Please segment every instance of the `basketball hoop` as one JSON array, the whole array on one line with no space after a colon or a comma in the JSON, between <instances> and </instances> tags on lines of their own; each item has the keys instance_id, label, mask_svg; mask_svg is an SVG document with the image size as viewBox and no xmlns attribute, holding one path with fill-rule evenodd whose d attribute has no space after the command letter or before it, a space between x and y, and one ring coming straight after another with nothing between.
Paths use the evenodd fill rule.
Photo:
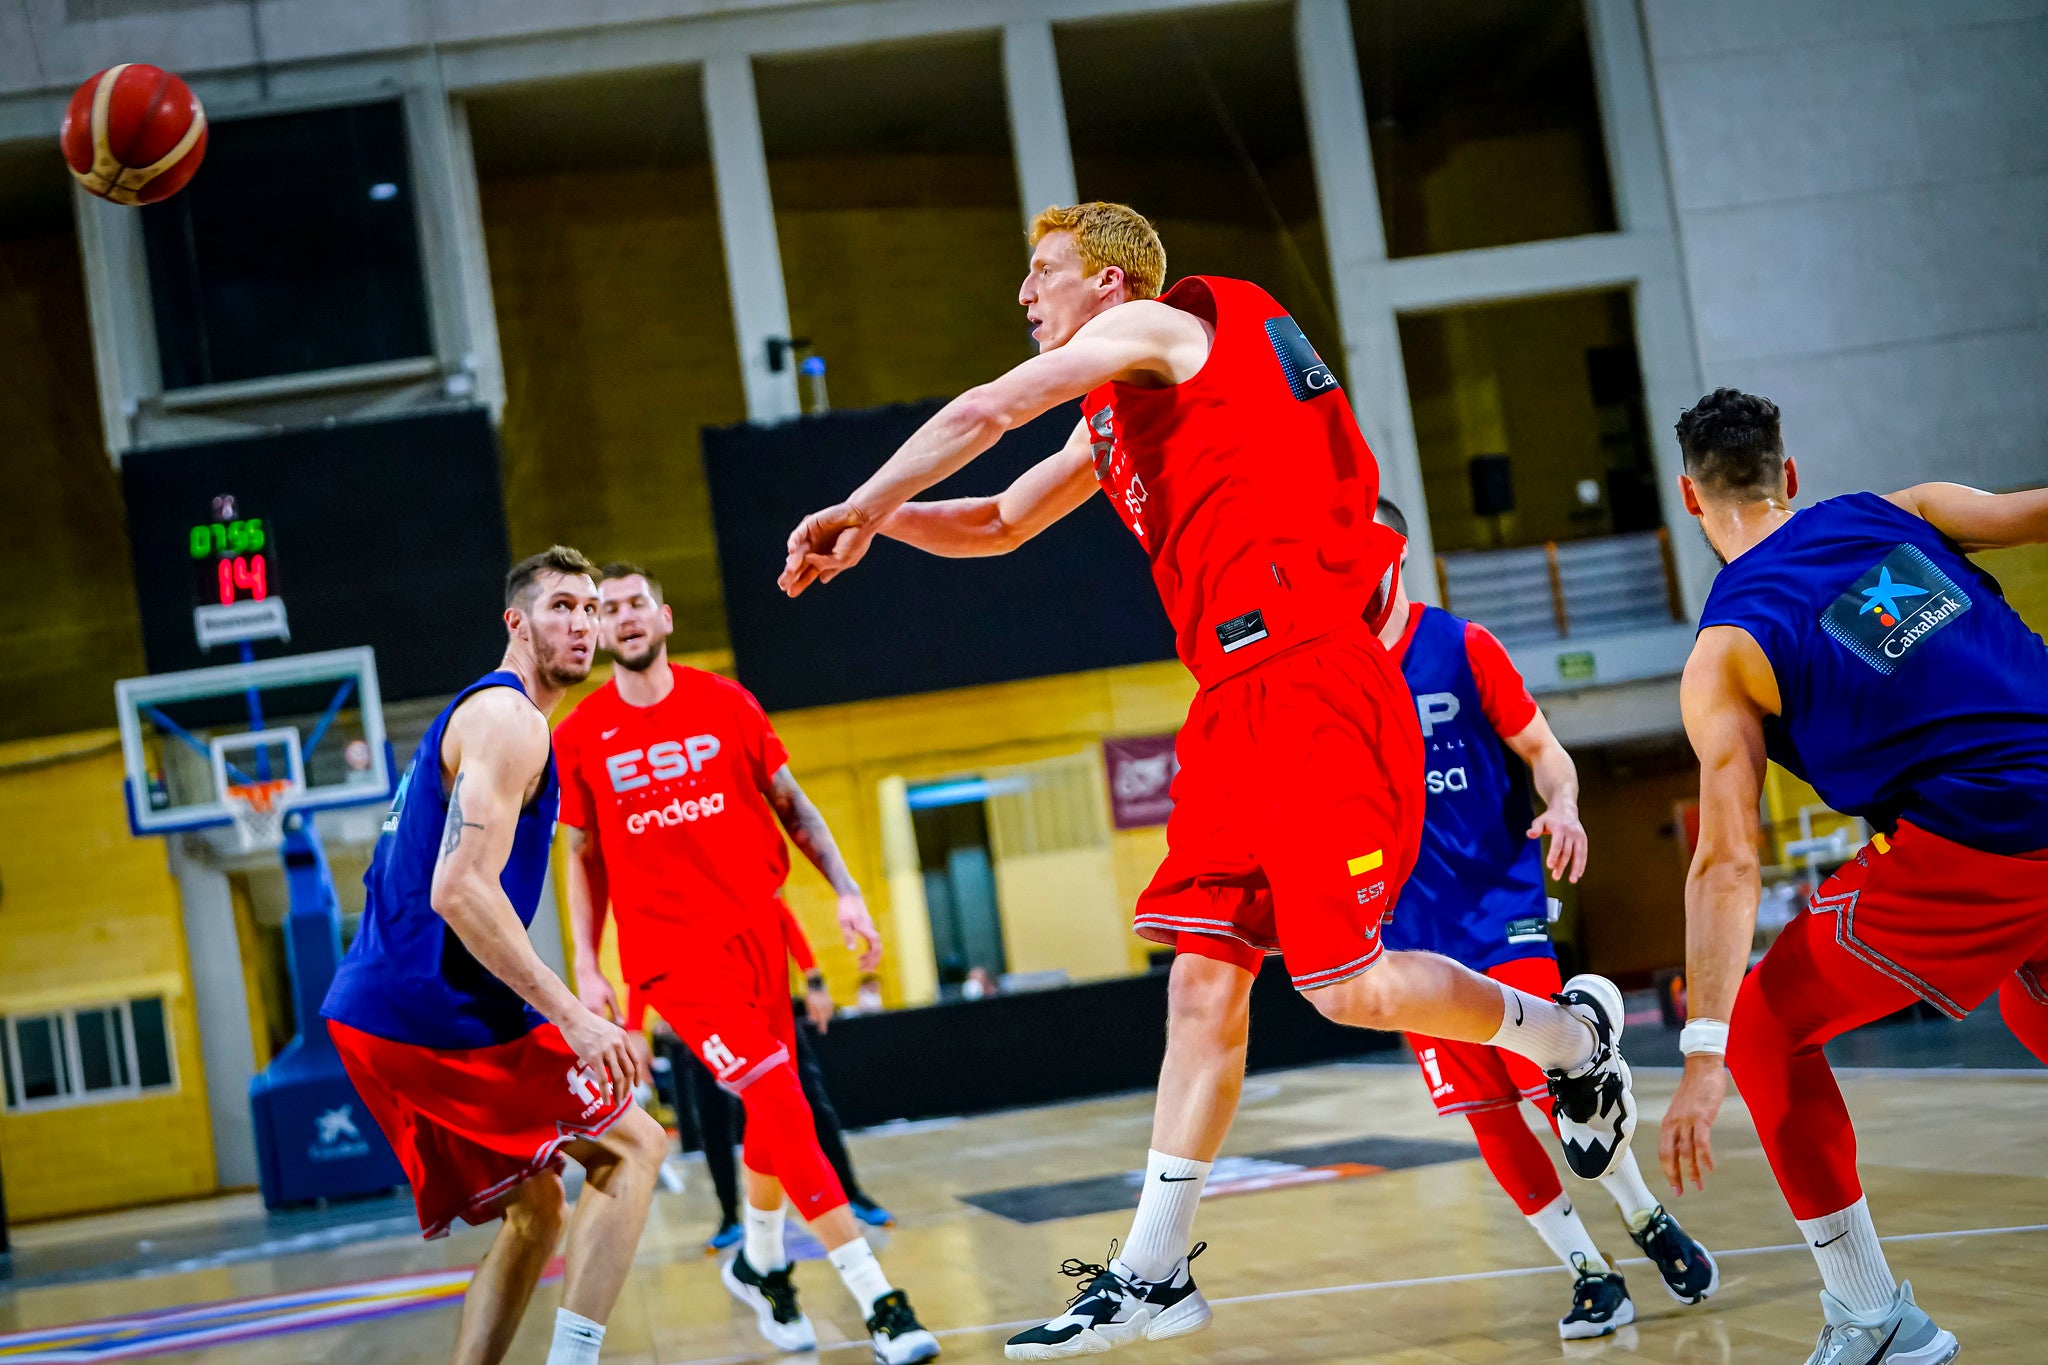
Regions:
<instances>
[{"instance_id":1,"label":"basketball hoop","mask_svg":"<svg viewBox=\"0 0 2048 1365\"><path fill-rule=\"evenodd\" d=\"M245 783L229 783L225 790L225 803L231 815L241 851L245 853L278 848L282 845L286 810L284 799L296 786L290 778Z\"/></svg>"}]
</instances>

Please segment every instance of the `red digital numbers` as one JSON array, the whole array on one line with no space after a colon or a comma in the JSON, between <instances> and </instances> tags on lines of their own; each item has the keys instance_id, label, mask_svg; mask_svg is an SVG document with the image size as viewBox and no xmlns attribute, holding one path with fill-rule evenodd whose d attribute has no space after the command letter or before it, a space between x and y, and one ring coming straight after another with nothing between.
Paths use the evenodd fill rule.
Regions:
<instances>
[{"instance_id":1,"label":"red digital numbers","mask_svg":"<svg viewBox=\"0 0 2048 1365\"><path fill-rule=\"evenodd\" d=\"M248 600L261 601L267 597L267 570L265 554L221 558L217 565L220 605L227 606L238 600L238 594L246 592Z\"/></svg>"}]
</instances>

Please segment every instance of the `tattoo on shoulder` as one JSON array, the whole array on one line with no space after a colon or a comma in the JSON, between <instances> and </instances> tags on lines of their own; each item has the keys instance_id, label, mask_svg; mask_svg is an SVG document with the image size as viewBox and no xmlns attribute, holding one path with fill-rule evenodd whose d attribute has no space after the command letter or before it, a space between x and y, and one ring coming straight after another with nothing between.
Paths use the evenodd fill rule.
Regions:
<instances>
[{"instance_id":1,"label":"tattoo on shoulder","mask_svg":"<svg viewBox=\"0 0 2048 1365\"><path fill-rule=\"evenodd\" d=\"M451 791L447 819L444 829L444 837L440 852L442 857L447 857L459 847L466 829L484 829L482 823L465 821L460 796L461 788L466 775L458 772Z\"/></svg>"}]
</instances>

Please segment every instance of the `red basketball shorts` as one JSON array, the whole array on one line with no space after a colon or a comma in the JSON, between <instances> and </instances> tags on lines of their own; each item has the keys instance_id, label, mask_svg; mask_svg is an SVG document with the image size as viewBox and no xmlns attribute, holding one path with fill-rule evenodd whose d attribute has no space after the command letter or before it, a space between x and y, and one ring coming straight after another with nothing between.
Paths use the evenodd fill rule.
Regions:
<instances>
[{"instance_id":1,"label":"red basketball shorts","mask_svg":"<svg viewBox=\"0 0 2048 1365\"><path fill-rule=\"evenodd\" d=\"M597 1079L582 1065L553 1024L543 1024L521 1038L486 1048L446 1051L392 1041L327 1020L328 1029L353 1084L398 1157L412 1187L420 1224L426 1238L441 1237L458 1218L473 1224L496 1218L501 1202L530 1176L562 1166L559 1148L573 1139L600 1136L633 1102L629 1092L607 1100Z\"/></svg>"},{"instance_id":2,"label":"red basketball shorts","mask_svg":"<svg viewBox=\"0 0 2048 1365\"><path fill-rule=\"evenodd\" d=\"M777 1066L795 1060L794 1021L785 946L776 920L768 933L744 929L724 941L674 955L672 968L643 987L648 1003L703 1063L724 1088L736 1094Z\"/></svg>"},{"instance_id":3,"label":"red basketball shorts","mask_svg":"<svg viewBox=\"0 0 2048 1365\"><path fill-rule=\"evenodd\" d=\"M1423 747L1414 704L1400 671L1363 623L1291 649L1206 689L1196 698L1178 739L1167 857L1138 901L1133 927L1147 939L1256 970L1262 953L1281 952L1296 988L1307 991L1358 975L1381 957L1380 929L1417 857L1425 805Z\"/></svg>"},{"instance_id":4,"label":"red basketball shorts","mask_svg":"<svg viewBox=\"0 0 2048 1365\"><path fill-rule=\"evenodd\" d=\"M1539 1100L1548 1092L1545 1074L1528 1058L1481 1043L1450 1041L1413 1033L1406 1035L1419 1064L1439 1115L1460 1115L1514 1106L1525 1100ZM1554 957L1536 956L1504 962L1486 970L1485 976L1546 999L1562 990L1560 970Z\"/></svg>"},{"instance_id":5,"label":"red basketball shorts","mask_svg":"<svg viewBox=\"0 0 2048 1365\"><path fill-rule=\"evenodd\" d=\"M1991 996L2015 970L2033 992L2048 978L2048 850L2013 857L1971 849L1906 822L1891 836L1878 835L1820 886L1808 906L1801 934L1829 934L1842 957L1854 959L1952 1018L1960 1019ZM1774 974L1792 952L1779 954L1776 944L1753 975Z\"/></svg>"}]
</instances>

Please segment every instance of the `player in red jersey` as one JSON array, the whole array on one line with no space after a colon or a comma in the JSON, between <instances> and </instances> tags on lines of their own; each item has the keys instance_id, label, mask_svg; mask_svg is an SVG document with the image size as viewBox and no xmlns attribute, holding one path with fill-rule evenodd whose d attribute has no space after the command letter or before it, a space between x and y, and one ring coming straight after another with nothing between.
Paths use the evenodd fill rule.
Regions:
<instances>
[{"instance_id":1,"label":"player in red jersey","mask_svg":"<svg viewBox=\"0 0 2048 1365\"><path fill-rule=\"evenodd\" d=\"M596 964L600 908L609 902L616 914L620 963L627 982L744 1105L747 1116L743 1153L747 1205L743 1246L721 1270L727 1289L754 1310L763 1336L782 1351L815 1349L815 1331L798 1306L783 1238L785 1193L817 1235L861 1311L880 1365L932 1359L940 1347L878 1265L819 1142L799 1077L780 894L789 866L784 829L836 889L840 930L867 970L881 959L880 937L827 825L789 772L787 754L755 699L738 684L708 672L669 664L665 647L674 625L658 584L636 565L609 565L599 590L601 639L616 661L612 680L583 700L554 733L562 784L561 822L571 828L568 887L579 996L590 1008L618 1019L620 1005Z\"/></svg>"},{"instance_id":2,"label":"player in red jersey","mask_svg":"<svg viewBox=\"0 0 2048 1365\"><path fill-rule=\"evenodd\" d=\"M1577 977L1555 1001L1526 993L1428 953L1383 953L1378 931L1416 857L1424 808L1421 736L1407 687L1373 632L1386 613L1400 537L1373 521L1379 473L1334 374L1271 295L1246 281L1192 276L1161 296L1166 253L1148 222L1128 206L1092 203L1040 213L1020 298L1041 354L947 404L847 501L808 516L791 535L781 585L793 596L856 565L878 532L948 557L1008 553L1103 488L1146 550L1183 659L1202 687L1180 734L1168 857L1137 904L1136 931L1178 948L1169 988L1169 1028L1147 1168L1132 1233L1107 1266L1076 1266L1086 1280L1066 1312L1010 1341L1010 1358L1054 1359L1200 1330L1211 1316L1188 1270L1193 1214L1242 1089L1250 985L1265 953L1280 951L1295 984L1326 1016L1345 1024L1491 1044L1525 1055L1552 1075L1569 1160L1586 1177L1604 1175L1627 1145L1635 1113L1619 1051L1620 994L1601 978ZM989 448L1006 429L1077 398L1083 412L1067 444L995 497L909 501Z\"/></svg>"}]
</instances>

